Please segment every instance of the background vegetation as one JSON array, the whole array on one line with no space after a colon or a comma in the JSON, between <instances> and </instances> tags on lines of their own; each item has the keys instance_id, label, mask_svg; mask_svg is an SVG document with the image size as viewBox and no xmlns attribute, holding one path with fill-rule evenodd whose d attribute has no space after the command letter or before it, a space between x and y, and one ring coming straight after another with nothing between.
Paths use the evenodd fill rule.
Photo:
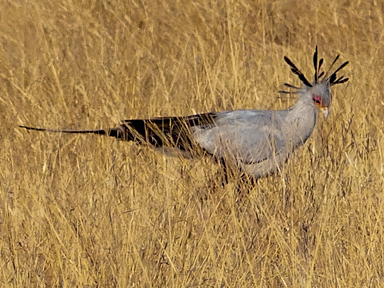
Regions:
<instances>
[{"instance_id":1,"label":"background vegetation","mask_svg":"<svg viewBox=\"0 0 384 288\"><path fill-rule=\"evenodd\" d=\"M89 1L7 0L0 3L0 284L5 287L384 287L384 184L383 134L384 104L383 90L384 74L384 1L287 1L175 0ZM281 173L262 179L253 187L242 187L242 193L237 193L237 175L232 177L228 186L215 185L215 174L219 167L209 159L183 159L165 156L148 148L93 135L67 135L31 132L19 129L18 124L46 127L75 128L112 127L129 118L179 115L234 109L283 109L294 103L295 99L278 97L283 82L300 83L282 60L286 54L308 75L313 75L312 56L316 44L328 65L339 52L343 61L351 61L344 72L350 79L347 85L338 85L333 90L332 114L326 122L321 116L313 135L282 169Z\"/></svg>"}]
</instances>

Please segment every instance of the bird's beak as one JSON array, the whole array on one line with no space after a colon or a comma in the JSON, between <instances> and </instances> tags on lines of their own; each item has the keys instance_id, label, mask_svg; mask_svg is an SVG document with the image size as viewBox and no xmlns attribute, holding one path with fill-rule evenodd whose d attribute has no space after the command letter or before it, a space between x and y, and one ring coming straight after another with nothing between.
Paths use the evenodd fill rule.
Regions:
<instances>
[{"instance_id":1,"label":"bird's beak","mask_svg":"<svg viewBox=\"0 0 384 288\"><path fill-rule=\"evenodd\" d=\"M323 112L325 119L327 119L330 113L329 108L330 107L324 106L320 103L316 103L315 101L315 106L321 111Z\"/></svg>"},{"instance_id":2,"label":"bird's beak","mask_svg":"<svg viewBox=\"0 0 384 288\"><path fill-rule=\"evenodd\" d=\"M328 107L322 107L321 110L322 111L325 118L326 119L329 117L330 111Z\"/></svg>"}]
</instances>

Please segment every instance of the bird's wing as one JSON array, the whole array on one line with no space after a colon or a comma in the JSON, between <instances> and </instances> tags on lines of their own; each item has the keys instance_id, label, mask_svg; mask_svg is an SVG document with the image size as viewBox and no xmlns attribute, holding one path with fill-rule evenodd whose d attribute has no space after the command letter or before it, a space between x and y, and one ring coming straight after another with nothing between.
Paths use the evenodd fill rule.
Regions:
<instances>
[{"instance_id":1,"label":"bird's wing","mask_svg":"<svg viewBox=\"0 0 384 288\"><path fill-rule=\"evenodd\" d=\"M278 113L271 111L247 110L236 110L216 113L215 125L206 127L193 127L194 137L195 141L204 149L210 153L218 157L231 158L240 164L255 164L271 158L280 153L284 153L287 145L287 141L282 130L283 120Z\"/></svg>"},{"instance_id":2,"label":"bird's wing","mask_svg":"<svg viewBox=\"0 0 384 288\"><path fill-rule=\"evenodd\" d=\"M117 128L124 131L124 135L120 137L125 140L151 144L156 147L176 147L182 150L190 150L196 147L193 138L191 128L196 126L201 128L214 126L215 113L206 113L202 114L199 114L187 116L173 117L162 117L147 119L141 119L125 120L122 125Z\"/></svg>"}]
</instances>

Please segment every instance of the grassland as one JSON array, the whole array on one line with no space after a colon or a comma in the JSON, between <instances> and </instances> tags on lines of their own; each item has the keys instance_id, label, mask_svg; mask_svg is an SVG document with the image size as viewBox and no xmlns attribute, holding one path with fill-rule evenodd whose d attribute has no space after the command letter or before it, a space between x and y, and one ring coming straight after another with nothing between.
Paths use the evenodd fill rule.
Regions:
<instances>
[{"instance_id":1,"label":"grassland","mask_svg":"<svg viewBox=\"0 0 384 288\"><path fill-rule=\"evenodd\" d=\"M384 287L384 281L384 95L383 91L384 75L383 1L207 1L203 0L135 1L89 1L7 0L0 3L0 282L2 287ZM253 187L245 187L238 195L236 174L225 188L214 184L218 166L208 159L185 159L164 156L148 148L96 136L49 134L20 130L17 124L67 128L89 128L112 127L128 118L180 115L234 109L282 109L292 104L295 99L278 97L284 82L299 83L282 59L287 54L308 76L313 74L311 58L316 44L328 65L339 52L343 61L350 60L344 74L351 78L348 84L334 87L331 115L326 122L321 116L312 137L282 168L281 173L262 179Z\"/></svg>"}]
</instances>

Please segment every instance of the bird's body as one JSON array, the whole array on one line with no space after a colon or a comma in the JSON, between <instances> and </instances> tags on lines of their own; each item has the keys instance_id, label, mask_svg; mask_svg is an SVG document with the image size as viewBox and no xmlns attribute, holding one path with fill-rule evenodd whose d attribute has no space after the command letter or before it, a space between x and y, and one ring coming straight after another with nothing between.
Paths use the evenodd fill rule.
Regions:
<instances>
[{"instance_id":1,"label":"bird's body","mask_svg":"<svg viewBox=\"0 0 384 288\"><path fill-rule=\"evenodd\" d=\"M150 144L155 147L172 147L192 154L199 151L212 155L216 158L238 167L252 178L256 179L276 171L295 149L301 146L311 135L315 126L319 108L328 115L328 109L331 102L330 86L345 82L349 79L341 77L336 80L336 73L345 66L348 62L341 65L330 77L319 80L324 73L319 73L323 60L321 59L317 67L317 48L314 56L315 70L315 81L311 84L289 59L285 57L286 62L290 65L293 72L299 76L305 86L301 88L295 87L289 84L284 84L289 87L299 89L295 93L300 95L294 106L284 110L239 110L216 112L178 117L164 117L148 119L125 120L118 128L95 130L54 130L20 126L32 130L71 133L90 133L107 135L124 140Z\"/></svg>"}]
</instances>

